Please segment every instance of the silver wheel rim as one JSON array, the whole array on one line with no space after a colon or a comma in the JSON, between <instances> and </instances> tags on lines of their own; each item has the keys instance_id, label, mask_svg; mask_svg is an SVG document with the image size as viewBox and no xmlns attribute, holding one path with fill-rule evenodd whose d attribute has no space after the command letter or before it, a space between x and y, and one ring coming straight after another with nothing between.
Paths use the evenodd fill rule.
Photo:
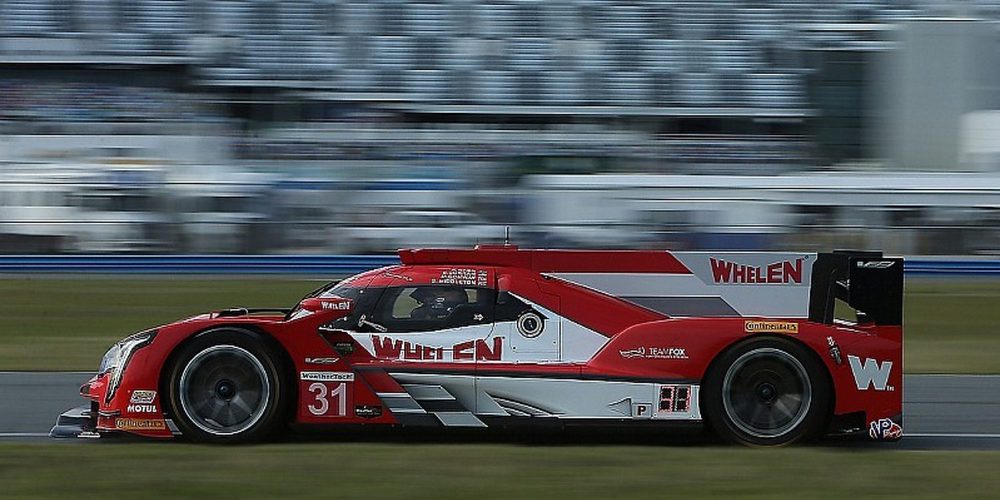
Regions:
<instances>
[{"instance_id":1,"label":"silver wheel rim","mask_svg":"<svg viewBox=\"0 0 1000 500\"><path fill-rule=\"evenodd\" d=\"M810 379L803 364L791 354L777 348L758 348L741 355L728 369L723 380L722 392L724 411L731 422L744 433L759 438L775 438L783 436L796 429L806 417L811 406L812 391Z\"/></svg>"},{"instance_id":2,"label":"silver wheel rim","mask_svg":"<svg viewBox=\"0 0 1000 500\"><path fill-rule=\"evenodd\" d=\"M197 353L184 367L179 382L180 406L187 419L200 429L208 433L219 436L229 436L241 433L255 425L262 417L271 397L271 384L265 368L258 358L245 349L232 345L216 345Z\"/></svg>"}]
</instances>

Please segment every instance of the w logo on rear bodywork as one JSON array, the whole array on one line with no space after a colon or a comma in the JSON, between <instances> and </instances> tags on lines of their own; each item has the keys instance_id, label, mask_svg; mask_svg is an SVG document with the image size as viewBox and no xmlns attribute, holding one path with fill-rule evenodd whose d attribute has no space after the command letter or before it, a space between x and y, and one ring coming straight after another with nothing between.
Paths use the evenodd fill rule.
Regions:
<instances>
[{"instance_id":1,"label":"w logo on rear bodywork","mask_svg":"<svg viewBox=\"0 0 1000 500\"><path fill-rule=\"evenodd\" d=\"M877 360L870 358L865 358L863 364L859 356L848 355L848 359L856 384L858 390L868 390L871 386L877 391L894 391L894 387L888 384L888 380L890 376L892 365L892 361L885 361L880 364Z\"/></svg>"}]
</instances>

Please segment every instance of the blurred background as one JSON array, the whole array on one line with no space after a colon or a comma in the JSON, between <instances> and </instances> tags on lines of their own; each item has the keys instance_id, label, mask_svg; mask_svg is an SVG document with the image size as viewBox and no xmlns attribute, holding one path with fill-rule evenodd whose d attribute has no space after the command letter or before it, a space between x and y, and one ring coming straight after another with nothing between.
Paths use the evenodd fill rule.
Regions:
<instances>
[{"instance_id":1,"label":"blurred background","mask_svg":"<svg viewBox=\"0 0 1000 500\"><path fill-rule=\"evenodd\" d=\"M420 2L320 0L2 0L0 4L0 253L381 253L405 246L449 246L502 241L506 225L521 246L756 250L870 248L911 255L1000 254L1000 1L865 0L809 1L428 0Z\"/></svg>"}]
</instances>

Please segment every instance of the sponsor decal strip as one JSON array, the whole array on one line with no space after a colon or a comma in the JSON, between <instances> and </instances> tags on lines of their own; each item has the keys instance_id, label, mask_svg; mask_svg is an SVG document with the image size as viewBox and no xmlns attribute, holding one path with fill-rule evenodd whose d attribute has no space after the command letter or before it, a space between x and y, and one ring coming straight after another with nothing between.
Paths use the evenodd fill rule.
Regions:
<instances>
[{"instance_id":1,"label":"sponsor decal strip","mask_svg":"<svg viewBox=\"0 0 1000 500\"><path fill-rule=\"evenodd\" d=\"M305 381L339 382L352 382L355 380L355 376L353 372L312 371L304 371L300 373L300 380Z\"/></svg>"},{"instance_id":2,"label":"sponsor decal strip","mask_svg":"<svg viewBox=\"0 0 1000 500\"><path fill-rule=\"evenodd\" d=\"M307 364L317 364L321 365L332 364L336 364L341 359L337 357L308 357L303 361Z\"/></svg>"},{"instance_id":3,"label":"sponsor decal strip","mask_svg":"<svg viewBox=\"0 0 1000 500\"><path fill-rule=\"evenodd\" d=\"M424 345L385 336L373 335L372 339L374 356L381 359L393 359L413 361L501 361L503 350L504 337L492 337L491 341L492 345L485 339L476 339L454 344L449 347Z\"/></svg>"},{"instance_id":4,"label":"sponsor decal strip","mask_svg":"<svg viewBox=\"0 0 1000 500\"><path fill-rule=\"evenodd\" d=\"M154 404L130 404L126 407L126 411L130 413L158 413L158 407Z\"/></svg>"},{"instance_id":5,"label":"sponsor decal strip","mask_svg":"<svg viewBox=\"0 0 1000 500\"><path fill-rule=\"evenodd\" d=\"M869 434L872 439L877 440L887 440L892 441L900 439L903 435L901 426L889 418L882 418L877 420L873 420L869 425Z\"/></svg>"},{"instance_id":6,"label":"sponsor decal strip","mask_svg":"<svg viewBox=\"0 0 1000 500\"><path fill-rule=\"evenodd\" d=\"M480 270L469 268L453 268L442 271L440 277L431 279L431 284L446 284L485 287L489 286L488 272L485 270Z\"/></svg>"},{"instance_id":7,"label":"sponsor decal strip","mask_svg":"<svg viewBox=\"0 0 1000 500\"><path fill-rule=\"evenodd\" d=\"M621 357L627 359L643 358L644 359L688 359L685 348L671 347L644 346L635 348L622 350L619 351Z\"/></svg>"},{"instance_id":8,"label":"sponsor decal strip","mask_svg":"<svg viewBox=\"0 0 1000 500\"><path fill-rule=\"evenodd\" d=\"M876 391L885 391L890 392L894 391L894 387L888 384L893 363L890 361L885 361L880 363L876 360L871 358L865 358L863 364L859 357L854 355L848 355L847 357L858 390L866 391L872 388Z\"/></svg>"},{"instance_id":9,"label":"sponsor decal strip","mask_svg":"<svg viewBox=\"0 0 1000 500\"><path fill-rule=\"evenodd\" d=\"M744 324L746 333L778 333L797 334L799 325L795 322L783 321L769 321L747 320Z\"/></svg>"},{"instance_id":10,"label":"sponsor decal strip","mask_svg":"<svg viewBox=\"0 0 1000 500\"><path fill-rule=\"evenodd\" d=\"M742 284L786 284L793 283L802 284L804 258L799 258L771 263L764 266L755 266L732 262L723 259L709 258L714 283L719 284L725 283Z\"/></svg>"},{"instance_id":11,"label":"sponsor decal strip","mask_svg":"<svg viewBox=\"0 0 1000 500\"><path fill-rule=\"evenodd\" d=\"M150 430L162 430L166 429L166 422L162 419L123 418L117 418L115 421L115 426L117 429L129 431Z\"/></svg>"},{"instance_id":12,"label":"sponsor decal strip","mask_svg":"<svg viewBox=\"0 0 1000 500\"><path fill-rule=\"evenodd\" d=\"M130 399L130 403L135 404L151 404L154 402L156 395L156 391L150 390L136 390L132 392Z\"/></svg>"}]
</instances>

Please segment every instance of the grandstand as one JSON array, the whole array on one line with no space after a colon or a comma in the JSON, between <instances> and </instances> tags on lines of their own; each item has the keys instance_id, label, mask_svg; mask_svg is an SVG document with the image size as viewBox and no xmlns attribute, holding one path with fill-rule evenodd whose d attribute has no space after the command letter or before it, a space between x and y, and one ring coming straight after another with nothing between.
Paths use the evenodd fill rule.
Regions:
<instances>
[{"instance_id":1,"label":"grandstand","mask_svg":"<svg viewBox=\"0 0 1000 500\"><path fill-rule=\"evenodd\" d=\"M429 179L461 182L475 193L503 193L453 210L501 207L493 221L516 221L517 202L501 199L531 174L632 173L667 174L768 175L871 165L907 168L906 161L892 166L892 148L877 147L879 125L871 120L871 68L882 66L882 56L898 48L895 33L904 21L925 18L1000 20L1000 0L851 0L831 2L804 0L633 1L629 0L123 0L0 0L0 161L71 162L199 167L224 163L242 170L314 177L325 182ZM951 101L970 106L967 95L981 96L974 109L947 108L950 121L969 111L1000 109L1000 78L971 86L957 78ZM955 169L961 154L990 169L1000 164L1000 155L985 147L961 152L956 131L951 161L927 168ZM995 26L981 23L983 46L995 52ZM899 140L897 150L915 150L910 142ZM928 122L951 123L936 115L944 100ZM976 144L996 143L990 134ZM934 133L932 126L911 133ZM965 73L980 74L971 64Z\"/></svg>"},{"instance_id":2,"label":"grandstand","mask_svg":"<svg viewBox=\"0 0 1000 500\"><path fill-rule=\"evenodd\" d=\"M131 122L139 133L156 133L158 129L133 122L209 121L220 116L241 118L268 159L287 146L285 139L269 137L274 129L329 131L329 125L313 126L312 122L354 122L346 116L368 108L392 115L384 135L417 128L449 131L448 123L463 124L468 144L492 156L589 156L642 159L661 158L669 165L700 164L716 144L725 144L723 157L706 163L725 170L741 163L777 165L776 170L803 168L804 121L811 115L804 81L810 69L802 57L805 47L848 42L837 34L824 36L802 29L803 24L887 20L921 11L871 1L832 5L803 2L633 2L594 0L571 1L341 1L13 0L0 3L0 63L12 80L1 82L6 100L0 104L0 122L16 122L21 130L39 130L38 121L47 121L60 131L77 122ZM343 142L326 138L313 147L293 148L305 159L337 159ZM549 131L543 144L507 143L497 121L524 132ZM116 80L139 81L139 86L107 85L108 64L119 74ZM370 158L381 148L378 137L353 151ZM591 124L589 132L565 131L565 124ZM766 142L778 154L760 156L756 146ZM448 149L448 145L421 139L419 147ZM608 141L593 140L613 131ZM620 142L617 136L642 136ZM252 148L237 148L244 158Z\"/></svg>"},{"instance_id":3,"label":"grandstand","mask_svg":"<svg viewBox=\"0 0 1000 500\"><path fill-rule=\"evenodd\" d=\"M601 123L604 129L647 132L644 149L654 148L658 134L693 134L693 140L681 139L684 150L696 149L701 135L749 136L751 145L779 134L777 151L789 153L791 168L803 168L799 144L808 134L808 121L816 106L809 102L808 79L819 63L810 59L812 49L849 46L862 42L883 24L919 16L954 14L999 18L1000 2L878 1L699 1L537 0L344 1L334 0L12 0L0 2L0 60L7 75L39 77L67 88L49 92L56 100L34 108L0 103L0 121L49 114L64 98L79 103L56 110L61 121L121 119L133 115L164 122L198 113L180 94L150 90L96 89L80 98L79 67L112 63L129 78L172 90L209 90L198 99L227 104L226 114L253 122L341 121L345 104L385 110L421 123L487 123L478 128L486 138L497 120L531 131L566 123ZM608 156L635 156L634 149L608 147ZM674 154L671 162L688 163L703 153ZM607 125L608 116L621 117L622 123ZM741 150L740 137L727 150ZM3 95L15 95L4 82ZM488 147L489 139L471 141ZM762 163L747 154L747 163Z\"/></svg>"},{"instance_id":4,"label":"grandstand","mask_svg":"<svg viewBox=\"0 0 1000 500\"><path fill-rule=\"evenodd\" d=\"M961 13L996 19L998 2L939 2L870 0L835 2L795 1L755 1L683 2L592 0L515 1L455 0L407 2L393 0L364 2L325 0L11 0L0 3L0 57L7 62L126 62L140 64L184 63L196 66L203 81L226 86L243 85L322 89L354 98L393 101L411 104L537 105L541 106L604 105L638 107L792 109L803 108L803 74L809 70L800 55L803 48L850 43L850 34L809 31L809 26L850 23L884 23L917 16Z\"/></svg>"}]
</instances>

